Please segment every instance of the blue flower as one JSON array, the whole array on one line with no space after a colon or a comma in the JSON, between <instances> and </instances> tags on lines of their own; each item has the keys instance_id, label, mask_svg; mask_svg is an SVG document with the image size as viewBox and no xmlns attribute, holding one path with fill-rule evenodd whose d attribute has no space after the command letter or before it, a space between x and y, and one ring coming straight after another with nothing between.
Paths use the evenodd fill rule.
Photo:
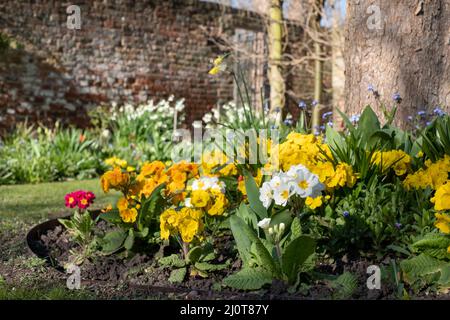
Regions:
<instances>
[{"instance_id":1,"label":"blue flower","mask_svg":"<svg viewBox=\"0 0 450 320\"><path fill-rule=\"evenodd\" d=\"M312 102L312 106L314 107L318 105L318 101L317 100L313 100Z\"/></svg>"},{"instance_id":2,"label":"blue flower","mask_svg":"<svg viewBox=\"0 0 450 320\"><path fill-rule=\"evenodd\" d=\"M399 229L402 227L402 224L398 222L396 222L395 225L396 228Z\"/></svg>"},{"instance_id":3,"label":"blue flower","mask_svg":"<svg viewBox=\"0 0 450 320\"><path fill-rule=\"evenodd\" d=\"M422 110L421 110L417 112L417 115L421 117L425 116L426 115L426 111Z\"/></svg>"},{"instance_id":4,"label":"blue flower","mask_svg":"<svg viewBox=\"0 0 450 320\"><path fill-rule=\"evenodd\" d=\"M412 116L408 116L407 118L410 122L411 120L412 122L413 118Z\"/></svg>"},{"instance_id":5,"label":"blue flower","mask_svg":"<svg viewBox=\"0 0 450 320\"><path fill-rule=\"evenodd\" d=\"M326 112L322 114L322 119L325 120L329 117L333 115L333 112Z\"/></svg>"},{"instance_id":6,"label":"blue flower","mask_svg":"<svg viewBox=\"0 0 450 320\"><path fill-rule=\"evenodd\" d=\"M439 106L436 106L434 110L433 109L433 114L437 115L438 116L442 116L446 115L446 112L442 110Z\"/></svg>"},{"instance_id":7,"label":"blue flower","mask_svg":"<svg viewBox=\"0 0 450 320\"><path fill-rule=\"evenodd\" d=\"M330 121L328 123L327 121L327 125L330 127L333 127L333 123L334 122Z\"/></svg>"},{"instance_id":8,"label":"blue flower","mask_svg":"<svg viewBox=\"0 0 450 320\"><path fill-rule=\"evenodd\" d=\"M286 126L291 126L293 123L293 119L286 119L285 118L284 123Z\"/></svg>"},{"instance_id":9,"label":"blue flower","mask_svg":"<svg viewBox=\"0 0 450 320\"><path fill-rule=\"evenodd\" d=\"M375 91L374 87L370 84L369 83L368 90L370 92L375 92Z\"/></svg>"},{"instance_id":10,"label":"blue flower","mask_svg":"<svg viewBox=\"0 0 450 320\"><path fill-rule=\"evenodd\" d=\"M400 103L402 100L401 95L399 93L395 93L393 96L393 100L398 103Z\"/></svg>"},{"instance_id":11,"label":"blue flower","mask_svg":"<svg viewBox=\"0 0 450 320\"><path fill-rule=\"evenodd\" d=\"M357 123L358 122L360 118L360 114L354 114L356 115L352 115L349 120L353 123Z\"/></svg>"},{"instance_id":12,"label":"blue flower","mask_svg":"<svg viewBox=\"0 0 450 320\"><path fill-rule=\"evenodd\" d=\"M281 108L280 107L276 107L274 110L275 113L279 113L281 110Z\"/></svg>"},{"instance_id":13,"label":"blue flower","mask_svg":"<svg viewBox=\"0 0 450 320\"><path fill-rule=\"evenodd\" d=\"M344 218L346 218L350 215L349 211L346 210L345 212L344 210L342 214Z\"/></svg>"},{"instance_id":14,"label":"blue flower","mask_svg":"<svg viewBox=\"0 0 450 320\"><path fill-rule=\"evenodd\" d=\"M426 121L426 126L430 126L432 122L428 121L427 123Z\"/></svg>"},{"instance_id":15,"label":"blue flower","mask_svg":"<svg viewBox=\"0 0 450 320\"><path fill-rule=\"evenodd\" d=\"M298 105L299 108L304 110L304 108L305 110L307 106L305 102L304 101L300 101Z\"/></svg>"}]
</instances>

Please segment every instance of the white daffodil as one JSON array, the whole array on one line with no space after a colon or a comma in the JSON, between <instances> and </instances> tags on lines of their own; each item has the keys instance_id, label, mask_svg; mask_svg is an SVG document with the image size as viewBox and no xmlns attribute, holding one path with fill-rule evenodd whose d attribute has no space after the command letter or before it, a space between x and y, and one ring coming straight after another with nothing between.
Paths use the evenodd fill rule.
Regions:
<instances>
[{"instance_id":1,"label":"white daffodil","mask_svg":"<svg viewBox=\"0 0 450 320\"><path fill-rule=\"evenodd\" d=\"M263 229L269 229L271 220L270 218L265 218L260 221L259 221L257 225L259 225L257 226Z\"/></svg>"},{"instance_id":2,"label":"white daffodil","mask_svg":"<svg viewBox=\"0 0 450 320\"><path fill-rule=\"evenodd\" d=\"M268 208L272 202L273 198L273 190L269 182L264 182L261 187L260 190L260 194L259 198L265 208Z\"/></svg>"}]
</instances>

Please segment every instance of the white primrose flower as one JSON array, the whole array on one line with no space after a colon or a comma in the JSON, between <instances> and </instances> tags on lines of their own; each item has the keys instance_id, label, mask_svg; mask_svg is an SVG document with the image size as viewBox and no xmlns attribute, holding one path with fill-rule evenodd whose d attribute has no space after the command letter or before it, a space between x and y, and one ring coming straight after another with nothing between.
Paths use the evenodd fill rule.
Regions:
<instances>
[{"instance_id":1,"label":"white primrose flower","mask_svg":"<svg viewBox=\"0 0 450 320\"><path fill-rule=\"evenodd\" d=\"M301 198L312 197L314 198L320 195L322 190L324 190L324 185L319 181L319 177L311 172L305 167L302 165L297 165L292 167L288 170L287 175L291 178L290 184L294 193L300 196Z\"/></svg>"},{"instance_id":2,"label":"white primrose flower","mask_svg":"<svg viewBox=\"0 0 450 320\"><path fill-rule=\"evenodd\" d=\"M185 207L188 207L189 208L193 207L191 203L191 198L186 198L185 201Z\"/></svg>"},{"instance_id":3,"label":"white primrose flower","mask_svg":"<svg viewBox=\"0 0 450 320\"><path fill-rule=\"evenodd\" d=\"M273 190L269 182L264 182L261 187L260 190L260 194L259 198L265 208L268 208L272 202L273 198Z\"/></svg>"},{"instance_id":4,"label":"white primrose flower","mask_svg":"<svg viewBox=\"0 0 450 320\"><path fill-rule=\"evenodd\" d=\"M281 187L283 183L287 182L285 181L283 181L285 177L281 172L279 173L274 174L272 178L269 183L271 188L274 189Z\"/></svg>"},{"instance_id":5,"label":"white primrose flower","mask_svg":"<svg viewBox=\"0 0 450 320\"><path fill-rule=\"evenodd\" d=\"M193 191L200 190L210 190L208 189L218 190L222 193L225 193L225 184L223 181L219 181L218 177L202 177L199 179L194 180L191 186Z\"/></svg>"},{"instance_id":6,"label":"white primrose flower","mask_svg":"<svg viewBox=\"0 0 450 320\"><path fill-rule=\"evenodd\" d=\"M269 218L265 218L260 221L259 221L257 225L259 225L257 226L263 229L268 229L270 225L271 219Z\"/></svg>"},{"instance_id":7,"label":"white primrose flower","mask_svg":"<svg viewBox=\"0 0 450 320\"><path fill-rule=\"evenodd\" d=\"M274 200L276 205L286 206L287 202L289 198L292 194L290 188L290 186L286 184L282 184L280 187L276 188L273 189L274 193Z\"/></svg>"}]
</instances>

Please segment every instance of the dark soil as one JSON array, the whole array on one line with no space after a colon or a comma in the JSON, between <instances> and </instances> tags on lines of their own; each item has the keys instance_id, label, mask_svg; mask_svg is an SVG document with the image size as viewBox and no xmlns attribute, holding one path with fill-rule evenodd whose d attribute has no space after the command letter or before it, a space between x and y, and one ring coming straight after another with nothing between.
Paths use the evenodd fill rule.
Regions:
<instances>
[{"instance_id":1,"label":"dark soil","mask_svg":"<svg viewBox=\"0 0 450 320\"><path fill-rule=\"evenodd\" d=\"M381 290L369 290L366 286L367 277L366 270L369 265L376 264L365 259L356 257L350 258L344 257L332 263L318 263L317 269L321 274L334 275L339 275L348 270L358 278L358 287L351 296L339 296L339 292L323 277L305 278L306 285L302 285L297 292L289 293L285 283L275 282L268 288L255 292L245 292L229 288L222 285L222 280L227 276L239 270L242 265L236 254L230 234L225 234L221 237L216 239L214 246L220 254L212 263L223 263L227 260L231 261L230 267L220 271L210 272L206 278L198 275L191 275L189 269L183 283L179 284L173 284L168 281L171 269L159 265L154 251L148 254L138 254L128 257L124 257L120 255L102 256L97 256L85 262L81 267L82 284L88 287L97 287L120 286L122 294L121 298L132 298L145 296L190 299L326 299L341 298L364 299L396 299L394 284L384 281ZM57 261L60 266L69 260L69 251L77 248L63 228L59 226L41 236L40 242L48 251L52 260ZM164 251L164 255L176 252L176 248L166 247ZM109 228L104 222L100 222L99 229L104 231ZM389 263L389 259L385 259L384 264Z\"/></svg>"}]
</instances>

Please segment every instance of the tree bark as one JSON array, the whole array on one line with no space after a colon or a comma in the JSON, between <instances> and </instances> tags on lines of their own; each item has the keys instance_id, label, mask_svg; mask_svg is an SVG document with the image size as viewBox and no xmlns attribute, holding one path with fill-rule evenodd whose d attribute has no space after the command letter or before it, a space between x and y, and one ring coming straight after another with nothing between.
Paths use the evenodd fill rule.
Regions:
<instances>
[{"instance_id":1,"label":"tree bark","mask_svg":"<svg viewBox=\"0 0 450 320\"><path fill-rule=\"evenodd\" d=\"M345 34L345 68L346 72L345 95L346 100L345 111L349 114L359 114L366 105L371 105L381 117L381 105L383 101L388 108L394 106L393 95L398 92L403 100L399 104L395 123L404 127L407 126L409 116L420 110L433 110L437 105L449 112L450 104L450 2L446 0L347 0L347 18ZM368 90L370 84L381 97Z\"/></svg>"}]
</instances>

